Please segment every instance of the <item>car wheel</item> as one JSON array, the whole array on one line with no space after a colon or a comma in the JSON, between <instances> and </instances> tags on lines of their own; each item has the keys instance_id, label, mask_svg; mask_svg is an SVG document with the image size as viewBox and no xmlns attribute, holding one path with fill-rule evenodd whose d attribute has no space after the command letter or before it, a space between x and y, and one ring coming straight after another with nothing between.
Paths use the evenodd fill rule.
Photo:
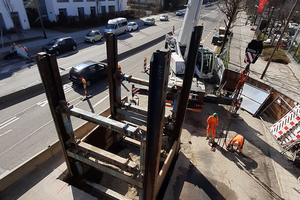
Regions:
<instances>
[{"instance_id":1,"label":"car wheel","mask_svg":"<svg viewBox=\"0 0 300 200\"><path fill-rule=\"evenodd\" d=\"M77 47L76 45L73 45L72 48L74 51L78 48Z\"/></svg>"},{"instance_id":2,"label":"car wheel","mask_svg":"<svg viewBox=\"0 0 300 200\"><path fill-rule=\"evenodd\" d=\"M86 82L86 86L89 87L91 85L91 81L87 80Z\"/></svg>"},{"instance_id":3,"label":"car wheel","mask_svg":"<svg viewBox=\"0 0 300 200\"><path fill-rule=\"evenodd\" d=\"M124 30L124 34L126 34L127 30Z\"/></svg>"},{"instance_id":4,"label":"car wheel","mask_svg":"<svg viewBox=\"0 0 300 200\"><path fill-rule=\"evenodd\" d=\"M93 45L95 42L95 40L92 40ZM74 49L74 48L73 47L73 49Z\"/></svg>"},{"instance_id":5,"label":"car wheel","mask_svg":"<svg viewBox=\"0 0 300 200\"><path fill-rule=\"evenodd\" d=\"M59 50L56 50L55 53L57 56L60 54Z\"/></svg>"},{"instance_id":6,"label":"car wheel","mask_svg":"<svg viewBox=\"0 0 300 200\"><path fill-rule=\"evenodd\" d=\"M135 29L138 30L138 27Z\"/></svg>"}]
</instances>

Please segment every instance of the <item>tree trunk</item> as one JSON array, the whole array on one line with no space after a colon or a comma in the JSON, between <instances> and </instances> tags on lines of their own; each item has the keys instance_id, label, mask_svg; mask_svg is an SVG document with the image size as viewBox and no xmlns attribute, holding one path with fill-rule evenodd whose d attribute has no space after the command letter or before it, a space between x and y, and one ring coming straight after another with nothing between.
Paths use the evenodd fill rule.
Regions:
<instances>
[{"instance_id":1,"label":"tree trunk","mask_svg":"<svg viewBox=\"0 0 300 200\"><path fill-rule=\"evenodd\" d=\"M226 28L224 39L221 47L220 54L223 52L227 38L231 25L232 21L233 21L233 17L231 18L230 19Z\"/></svg>"}]
</instances>

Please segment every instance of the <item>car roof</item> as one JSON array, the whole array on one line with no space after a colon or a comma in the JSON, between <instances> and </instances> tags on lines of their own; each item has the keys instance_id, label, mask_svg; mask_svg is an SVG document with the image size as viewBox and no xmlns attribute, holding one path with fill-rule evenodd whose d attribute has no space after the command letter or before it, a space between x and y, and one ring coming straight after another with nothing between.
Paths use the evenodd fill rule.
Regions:
<instances>
[{"instance_id":1,"label":"car roof","mask_svg":"<svg viewBox=\"0 0 300 200\"><path fill-rule=\"evenodd\" d=\"M59 41L66 39L70 39L68 38L74 39L71 37L63 37L59 38L55 38L55 40L61 40Z\"/></svg>"},{"instance_id":2,"label":"car roof","mask_svg":"<svg viewBox=\"0 0 300 200\"><path fill-rule=\"evenodd\" d=\"M74 66L72 67L75 68L78 70L81 70L94 64L98 64L99 63L89 60L87 61L85 61Z\"/></svg>"}]
</instances>

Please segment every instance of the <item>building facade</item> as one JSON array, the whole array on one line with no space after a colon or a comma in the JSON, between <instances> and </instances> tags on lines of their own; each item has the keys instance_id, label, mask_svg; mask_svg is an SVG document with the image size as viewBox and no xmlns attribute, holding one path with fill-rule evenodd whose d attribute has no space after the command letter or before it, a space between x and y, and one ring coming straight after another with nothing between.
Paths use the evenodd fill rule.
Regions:
<instances>
[{"instance_id":1,"label":"building facade","mask_svg":"<svg viewBox=\"0 0 300 200\"><path fill-rule=\"evenodd\" d=\"M19 26L20 29L30 29L30 27L26 12L22 0L10 0L12 1L7 1L9 9L7 9L7 7L4 3L4 1L0 1L0 29L4 30L8 30L16 27L14 25Z\"/></svg>"},{"instance_id":2,"label":"building facade","mask_svg":"<svg viewBox=\"0 0 300 200\"><path fill-rule=\"evenodd\" d=\"M125 11L127 7L127 0L41 0L45 2L48 17L49 21L57 21L57 16L59 15L70 16L75 16L96 15L98 12L99 14L106 13L112 13L120 11Z\"/></svg>"}]
</instances>

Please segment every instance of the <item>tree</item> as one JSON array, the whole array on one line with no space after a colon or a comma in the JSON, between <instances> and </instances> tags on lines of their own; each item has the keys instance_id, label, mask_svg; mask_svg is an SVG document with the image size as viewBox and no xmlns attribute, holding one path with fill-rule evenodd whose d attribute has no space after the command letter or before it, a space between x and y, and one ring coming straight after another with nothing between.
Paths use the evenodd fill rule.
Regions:
<instances>
[{"instance_id":1,"label":"tree","mask_svg":"<svg viewBox=\"0 0 300 200\"><path fill-rule=\"evenodd\" d=\"M245 0L220 0L220 2L218 5L219 8L222 13L224 13L228 21L225 26L226 26L226 29L224 39L222 43L222 48L221 46L220 54L223 52L225 45L229 32L232 27L233 21L236 19L238 12L244 8L244 6L243 4Z\"/></svg>"},{"instance_id":2,"label":"tree","mask_svg":"<svg viewBox=\"0 0 300 200\"><path fill-rule=\"evenodd\" d=\"M24 39L24 38L23 34L21 30L21 26L15 19L14 21L13 15L14 9L12 5L10 0L2 0L4 6L7 11L7 12L9 15L9 16L11 19L14 25L14 27L18 36L19 39Z\"/></svg>"}]
</instances>

